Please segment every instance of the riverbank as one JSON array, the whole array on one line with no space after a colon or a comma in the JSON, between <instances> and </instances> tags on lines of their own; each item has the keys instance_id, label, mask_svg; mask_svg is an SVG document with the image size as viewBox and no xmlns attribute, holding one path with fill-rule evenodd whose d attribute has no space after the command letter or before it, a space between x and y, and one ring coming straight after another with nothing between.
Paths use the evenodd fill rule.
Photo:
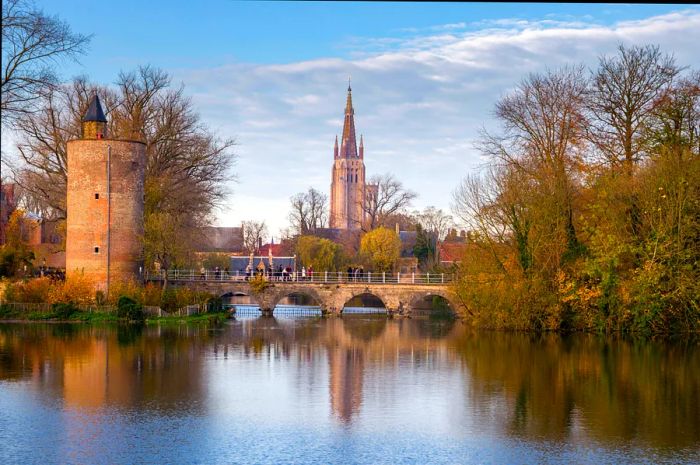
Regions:
<instances>
[{"instance_id":1,"label":"riverbank","mask_svg":"<svg viewBox=\"0 0 700 465\"><path fill-rule=\"evenodd\" d=\"M34 322L41 323L47 322L58 323L116 323L133 321L126 317L120 317L115 310L111 311L93 311L71 310L67 312L60 307L49 310L31 310L27 311L13 308L7 305L0 305L0 322L30 323ZM148 316L138 321L146 324L161 323L197 323L201 322L214 323L220 323L230 318L228 312L215 312L186 315L180 315L176 314L159 316Z\"/></svg>"}]
</instances>

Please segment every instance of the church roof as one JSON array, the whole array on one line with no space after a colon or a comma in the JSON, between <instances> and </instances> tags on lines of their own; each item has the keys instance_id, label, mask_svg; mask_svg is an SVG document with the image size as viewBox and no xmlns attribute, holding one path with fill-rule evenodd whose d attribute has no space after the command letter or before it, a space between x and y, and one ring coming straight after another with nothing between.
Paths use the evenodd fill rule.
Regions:
<instances>
[{"instance_id":1,"label":"church roof","mask_svg":"<svg viewBox=\"0 0 700 465\"><path fill-rule=\"evenodd\" d=\"M357 158L358 154L356 141L356 137L354 121L354 110L352 104L352 94L351 88L349 85L345 111L345 116L343 128L343 133L341 143L340 158Z\"/></svg>"},{"instance_id":2,"label":"church roof","mask_svg":"<svg viewBox=\"0 0 700 465\"><path fill-rule=\"evenodd\" d=\"M107 123L107 120L101 106L100 102L99 97L95 94L91 101L85 114L82 119L83 122L90 122L90 121Z\"/></svg>"}]
</instances>

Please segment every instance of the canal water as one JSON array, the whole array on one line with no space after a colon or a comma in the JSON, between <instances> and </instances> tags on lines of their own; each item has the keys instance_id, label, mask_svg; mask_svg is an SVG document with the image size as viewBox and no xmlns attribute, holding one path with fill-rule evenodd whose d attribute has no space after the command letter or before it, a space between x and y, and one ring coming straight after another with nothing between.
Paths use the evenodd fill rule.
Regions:
<instances>
[{"instance_id":1,"label":"canal water","mask_svg":"<svg viewBox=\"0 0 700 465\"><path fill-rule=\"evenodd\" d=\"M291 313L275 317L241 316L221 326L173 325L134 327L45 324L0 324L0 462L4 464L134 464L138 463L247 464L333 464L592 463L698 463L700 459L700 355L696 342L640 341L584 335L563 336L471 331L458 321L429 319L387 319L385 315L352 314L337 319Z\"/></svg>"}]
</instances>

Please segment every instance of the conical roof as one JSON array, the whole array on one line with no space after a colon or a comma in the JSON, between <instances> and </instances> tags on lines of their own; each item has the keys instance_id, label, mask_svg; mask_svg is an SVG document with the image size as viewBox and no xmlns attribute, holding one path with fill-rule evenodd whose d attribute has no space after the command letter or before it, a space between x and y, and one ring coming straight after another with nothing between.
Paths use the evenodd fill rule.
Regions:
<instances>
[{"instance_id":1,"label":"conical roof","mask_svg":"<svg viewBox=\"0 0 700 465\"><path fill-rule=\"evenodd\" d=\"M96 93L91 101L85 114L82 119L82 122L88 122L93 121L106 123L107 121L101 106L99 98Z\"/></svg>"}]
</instances>

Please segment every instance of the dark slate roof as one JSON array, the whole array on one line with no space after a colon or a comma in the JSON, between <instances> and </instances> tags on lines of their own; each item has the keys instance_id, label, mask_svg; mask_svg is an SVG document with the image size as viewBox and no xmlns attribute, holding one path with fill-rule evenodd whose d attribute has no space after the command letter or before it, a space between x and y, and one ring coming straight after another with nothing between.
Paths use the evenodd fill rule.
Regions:
<instances>
[{"instance_id":1,"label":"dark slate roof","mask_svg":"<svg viewBox=\"0 0 700 465\"><path fill-rule=\"evenodd\" d=\"M96 94L91 101L85 114L82 119L83 122L95 121L96 122L102 122L106 123L107 121L101 106L99 98Z\"/></svg>"}]
</instances>

